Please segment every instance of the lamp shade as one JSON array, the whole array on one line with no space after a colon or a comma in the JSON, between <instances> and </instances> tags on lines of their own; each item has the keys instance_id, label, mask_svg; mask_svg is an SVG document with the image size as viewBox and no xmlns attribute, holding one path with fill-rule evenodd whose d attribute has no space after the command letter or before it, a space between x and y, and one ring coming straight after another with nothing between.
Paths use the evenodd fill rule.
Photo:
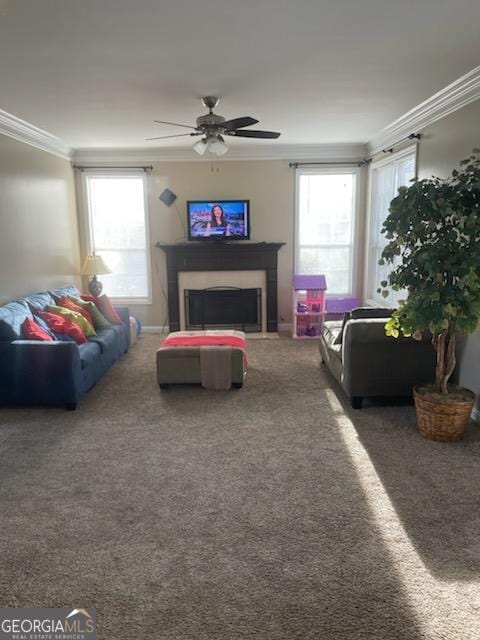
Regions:
<instances>
[{"instance_id":1,"label":"lamp shade","mask_svg":"<svg viewBox=\"0 0 480 640\"><path fill-rule=\"evenodd\" d=\"M107 266L104 261L102 257L94 254L86 257L81 271L81 275L94 276L94 275L105 274L111 273L111 271Z\"/></svg>"}]
</instances>

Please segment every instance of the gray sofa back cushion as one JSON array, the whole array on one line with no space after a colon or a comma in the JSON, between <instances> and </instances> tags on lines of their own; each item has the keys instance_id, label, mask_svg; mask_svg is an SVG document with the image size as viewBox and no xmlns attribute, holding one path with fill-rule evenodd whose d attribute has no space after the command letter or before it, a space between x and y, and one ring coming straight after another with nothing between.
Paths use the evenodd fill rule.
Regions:
<instances>
[{"instance_id":1,"label":"gray sofa back cushion","mask_svg":"<svg viewBox=\"0 0 480 640\"><path fill-rule=\"evenodd\" d=\"M355 309L350 312L350 319L379 318L390 318L394 310L395 309L389 308L367 307L360 307Z\"/></svg>"},{"instance_id":2,"label":"gray sofa back cushion","mask_svg":"<svg viewBox=\"0 0 480 640\"><path fill-rule=\"evenodd\" d=\"M368 307L359 307L349 312L344 313L342 328L335 341L335 344L342 344L345 327L347 322L351 319L385 318L390 318L394 310L390 308Z\"/></svg>"},{"instance_id":3,"label":"gray sofa back cushion","mask_svg":"<svg viewBox=\"0 0 480 640\"><path fill-rule=\"evenodd\" d=\"M34 319L27 302L21 300L8 303L0 308L0 341L6 341L10 342L22 338L22 326L26 318Z\"/></svg>"},{"instance_id":4,"label":"gray sofa back cushion","mask_svg":"<svg viewBox=\"0 0 480 640\"><path fill-rule=\"evenodd\" d=\"M80 297L80 292L75 285L63 285L65 286L50 291L49 293L54 299L56 301L64 296Z\"/></svg>"},{"instance_id":5,"label":"gray sofa back cushion","mask_svg":"<svg viewBox=\"0 0 480 640\"><path fill-rule=\"evenodd\" d=\"M44 310L47 306L55 304L51 295L47 292L41 292L39 293L31 294L23 299L31 308L39 310Z\"/></svg>"}]
</instances>

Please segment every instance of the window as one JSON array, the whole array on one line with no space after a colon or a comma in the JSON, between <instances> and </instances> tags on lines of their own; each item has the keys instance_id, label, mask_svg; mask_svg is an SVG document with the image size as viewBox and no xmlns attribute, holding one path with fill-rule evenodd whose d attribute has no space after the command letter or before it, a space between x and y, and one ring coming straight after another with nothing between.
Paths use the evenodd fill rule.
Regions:
<instances>
[{"instance_id":1,"label":"window","mask_svg":"<svg viewBox=\"0 0 480 640\"><path fill-rule=\"evenodd\" d=\"M382 252L388 241L381 232L382 225L388 214L391 201L396 195L400 186L408 186L409 182L415 177L416 169L416 147L405 150L377 163L372 164L371 171L369 224L368 232L367 297L369 303L396 305L403 294L399 292L390 291L390 295L386 299L377 292L381 281L386 280L391 269L391 265L378 265Z\"/></svg>"},{"instance_id":2,"label":"window","mask_svg":"<svg viewBox=\"0 0 480 640\"><path fill-rule=\"evenodd\" d=\"M325 274L329 295L353 295L354 247L354 232L357 203L357 186L359 171L355 169L326 168L321 170L297 170L296 237L296 255L295 259L296 273L307 274Z\"/></svg>"},{"instance_id":3,"label":"window","mask_svg":"<svg viewBox=\"0 0 480 640\"><path fill-rule=\"evenodd\" d=\"M146 200L146 177L144 173L117 173L84 173L88 213L89 251L102 256L112 273L100 276L106 292L110 297L143 302L150 302L150 279Z\"/></svg>"}]
</instances>

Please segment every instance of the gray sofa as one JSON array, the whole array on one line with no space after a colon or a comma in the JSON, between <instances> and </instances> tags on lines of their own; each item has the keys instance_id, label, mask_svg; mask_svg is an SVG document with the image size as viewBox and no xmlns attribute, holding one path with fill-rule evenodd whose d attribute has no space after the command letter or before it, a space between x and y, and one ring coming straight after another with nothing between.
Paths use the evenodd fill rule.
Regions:
<instances>
[{"instance_id":1,"label":"gray sofa","mask_svg":"<svg viewBox=\"0 0 480 640\"><path fill-rule=\"evenodd\" d=\"M393 338L385 335L385 324L392 311L373 309L359 309L353 311L342 320L328 321L324 323L319 345L322 361L341 385L350 399L353 408L360 409L364 397L378 397L411 396L413 386L435 381L435 352L429 340L419 342L409 338ZM373 315L381 317L364 317Z\"/></svg>"}]
</instances>

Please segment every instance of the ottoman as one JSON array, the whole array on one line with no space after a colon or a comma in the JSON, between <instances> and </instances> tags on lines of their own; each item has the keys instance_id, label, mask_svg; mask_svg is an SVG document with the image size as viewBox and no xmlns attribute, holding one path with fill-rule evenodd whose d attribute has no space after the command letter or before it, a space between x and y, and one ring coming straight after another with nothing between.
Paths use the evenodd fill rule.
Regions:
<instances>
[{"instance_id":1,"label":"ottoman","mask_svg":"<svg viewBox=\"0 0 480 640\"><path fill-rule=\"evenodd\" d=\"M171 384L200 384L209 389L226 389L231 387L238 388L242 387L246 373L246 363L245 336L244 332L223 330L208 330L204 331L184 331L170 333L165 340L163 346L157 350L157 378L160 388L165 389Z\"/></svg>"}]
</instances>

